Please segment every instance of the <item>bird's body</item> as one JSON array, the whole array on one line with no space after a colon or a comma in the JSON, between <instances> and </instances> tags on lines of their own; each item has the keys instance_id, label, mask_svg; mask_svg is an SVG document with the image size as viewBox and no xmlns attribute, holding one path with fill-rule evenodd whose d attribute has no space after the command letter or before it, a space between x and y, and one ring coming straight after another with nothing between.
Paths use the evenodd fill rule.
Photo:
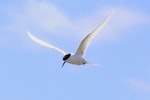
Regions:
<instances>
[{"instance_id":1,"label":"bird's body","mask_svg":"<svg viewBox=\"0 0 150 100\"><path fill-rule=\"evenodd\" d=\"M65 60L67 63L79 65L83 65L88 63L84 58L84 57L73 54L70 54L72 55L68 58L70 59Z\"/></svg>"},{"instance_id":2,"label":"bird's body","mask_svg":"<svg viewBox=\"0 0 150 100\"><path fill-rule=\"evenodd\" d=\"M84 56L89 45L93 39L97 34L105 25L109 20L111 17L114 11L114 8L113 10L109 16L105 18L103 22L94 30L85 37L81 42L77 50L74 54L72 53L73 54L68 53L63 50L52 45L47 43L47 42L41 40L32 35L28 30L27 32L29 37L34 41L40 44L41 45L45 46L49 48L56 49L54 50L58 51L64 55L63 60L64 62L62 66L63 68L63 66L66 62L72 64L79 65L90 64L90 63L85 60ZM96 64L91 64L93 65L98 65Z\"/></svg>"}]
</instances>

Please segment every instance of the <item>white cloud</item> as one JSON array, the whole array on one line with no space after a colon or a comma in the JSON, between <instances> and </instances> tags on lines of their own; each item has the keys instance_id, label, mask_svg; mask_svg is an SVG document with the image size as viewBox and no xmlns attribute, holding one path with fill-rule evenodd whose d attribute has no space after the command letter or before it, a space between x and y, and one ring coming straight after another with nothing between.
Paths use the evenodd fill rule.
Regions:
<instances>
[{"instance_id":1,"label":"white cloud","mask_svg":"<svg viewBox=\"0 0 150 100\"><path fill-rule=\"evenodd\" d=\"M127 83L131 88L145 92L150 92L150 83L148 83L144 81L133 78L127 78L126 81Z\"/></svg>"},{"instance_id":2,"label":"white cloud","mask_svg":"<svg viewBox=\"0 0 150 100\"><path fill-rule=\"evenodd\" d=\"M99 40L105 41L109 41L111 42L120 40L124 34L124 32L134 29L136 26L143 25L147 25L147 23L150 24L149 16L141 12L128 9L124 7L119 7L115 10L114 14L108 23L104 28L98 37L100 38ZM77 34L82 37L86 35L88 33L92 31L96 26L100 24L105 17L111 12L112 8L108 7L103 7L105 8L100 8L93 12L89 12L89 14L81 17L78 19L74 21L72 21L72 25L73 25L71 29ZM127 32L126 34L128 34Z\"/></svg>"},{"instance_id":3,"label":"white cloud","mask_svg":"<svg viewBox=\"0 0 150 100\"><path fill-rule=\"evenodd\" d=\"M58 33L59 35L66 36L72 36L72 34L75 36L79 35L78 36L82 37L93 30L98 24L100 24L103 19L108 15L112 8L108 7L100 8L93 12L88 12L90 13L72 21L63 11L53 4L45 1L31 0L33 1L29 0L21 7L23 8L19 11L17 11L15 7L15 10L13 5L13 7L3 6L1 7L5 7L5 12L8 16L12 22L13 23L9 23L6 25L0 24L0 29L1 33L8 33L12 36L5 34L8 38L7 40L6 41L12 40L13 39L8 39L11 38L17 35L20 39L20 40L25 37L25 31L28 29L32 31L32 30L36 32L42 32L44 31L48 33ZM138 12L127 9L125 7L123 8L116 8L116 10L111 20L110 21L102 31L100 36L99 36L102 40L109 41L107 40L112 41L121 37L121 33L127 29L131 28L133 28L131 27L139 24L143 24L144 21L148 19L147 16L140 12ZM65 30L65 32L59 31L61 30Z\"/></svg>"},{"instance_id":4,"label":"white cloud","mask_svg":"<svg viewBox=\"0 0 150 100\"><path fill-rule=\"evenodd\" d=\"M107 41L110 40L111 42L113 41L120 40L124 34L130 34L126 32L128 31L129 33L129 31L133 29L133 31L135 27L139 25L145 25L143 24L147 25L146 24L149 19L147 16L148 15L145 15L141 12L134 11L126 8L116 8L116 10L110 21L106 26L104 29L104 33L102 33L102 37ZM125 31L126 33L124 33Z\"/></svg>"},{"instance_id":5,"label":"white cloud","mask_svg":"<svg viewBox=\"0 0 150 100\"><path fill-rule=\"evenodd\" d=\"M26 3L22 5L20 9L17 6L9 4L7 5L2 5L3 9L1 10L0 11L6 15L6 18L3 18L3 23L4 24L0 23L0 36L6 38L2 38L4 39L0 41L1 42L0 45L2 45L2 44L7 46L10 45L15 45L17 44L13 42L19 41L17 43L18 46L18 43L21 43L21 39L23 43L29 43L26 41L28 41L25 33L27 29L32 30L37 30L36 32L45 30L47 32L51 33L55 33L60 30L59 29L71 26L68 24L70 24L69 20L65 14L53 4L43 1L32 0L28 0ZM10 20L9 21L9 22L6 21ZM20 10L15 10L18 9ZM5 42L7 43L4 43Z\"/></svg>"},{"instance_id":6,"label":"white cloud","mask_svg":"<svg viewBox=\"0 0 150 100\"><path fill-rule=\"evenodd\" d=\"M12 9L12 10L8 12L11 18L13 18L12 21L13 19L15 23L12 24L12 25L14 29L14 30L18 30L15 28L22 27L29 27L34 25L37 28L43 29L44 31L44 29L49 31L53 31L51 32L58 30L58 28L63 27L68 27L70 22L69 21L66 15L59 9L53 4L48 3L48 2L33 0L28 0L28 2L23 6L23 10L20 12L18 12L14 9Z\"/></svg>"},{"instance_id":7,"label":"white cloud","mask_svg":"<svg viewBox=\"0 0 150 100\"><path fill-rule=\"evenodd\" d=\"M54 31L58 30L58 28L64 27L68 27L70 23L68 18L67 17L63 12L54 5L46 2L31 1L31 0L30 1L28 5L28 8L26 10L26 16L28 16L28 18L29 22L33 22L35 26L36 24L37 26L50 31Z\"/></svg>"},{"instance_id":8,"label":"white cloud","mask_svg":"<svg viewBox=\"0 0 150 100\"><path fill-rule=\"evenodd\" d=\"M117 36L122 35L121 32L123 33L123 31L130 30L132 30L135 26L144 25L145 23L145 26L148 20L149 20L147 16L148 15L143 14L142 12L138 12L130 9L124 8L118 8L117 7L116 12L114 15L114 19L112 21L111 26L111 30L115 33L111 34L113 35L113 34Z\"/></svg>"}]
</instances>

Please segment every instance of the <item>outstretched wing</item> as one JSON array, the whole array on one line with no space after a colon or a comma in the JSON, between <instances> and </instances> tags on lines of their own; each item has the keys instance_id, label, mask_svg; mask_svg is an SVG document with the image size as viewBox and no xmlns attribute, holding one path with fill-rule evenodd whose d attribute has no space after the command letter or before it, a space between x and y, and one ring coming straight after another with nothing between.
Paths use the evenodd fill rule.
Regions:
<instances>
[{"instance_id":1,"label":"outstretched wing","mask_svg":"<svg viewBox=\"0 0 150 100\"><path fill-rule=\"evenodd\" d=\"M110 15L104 19L102 23L94 30L85 37L81 42L78 49L77 50L75 54L76 55L84 56L85 53L89 45L93 39L102 28L104 27L111 17L114 11L114 9L113 9Z\"/></svg>"},{"instance_id":2,"label":"outstretched wing","mask_svg":"<svg viewBox=\"0 0 150 100\"><path fill-rule=\"evenodd\" d=\"M41 40L32 35L28 30L27 32L28 36L34 41L41 45L55 50L58 51L64 55L68 54L63 50L56 47L52 45L47 43L47 42Z\"/></svg>"}]
</instances>

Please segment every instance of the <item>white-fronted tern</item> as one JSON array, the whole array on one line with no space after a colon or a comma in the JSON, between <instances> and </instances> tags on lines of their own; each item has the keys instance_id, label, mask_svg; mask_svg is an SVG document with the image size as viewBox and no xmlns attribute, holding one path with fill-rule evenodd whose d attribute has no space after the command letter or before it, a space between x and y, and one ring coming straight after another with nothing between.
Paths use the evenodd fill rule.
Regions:
<instances>
[{"instance_id":1,"label":"white-fronted tern","mask_svg":"<svg viewBox=\"0 0 150 100\"><path fill-rule=\"evenodd\" d=\"M113 15L114 9L113 9L109 16L108 16L104 19L100 25L87 35L81 42L77 50L74 54L72 53L68 53L61 49L52 45L47 43L47 42L41 40L32 35L28 30L27 32L28 36L34 41L41 45L55 50L58 51L64 55L63 60L64 61L62 65L62 68L66 62L71 64L82 65L86 64L90 64L92 63L89 63L89 62L85 60L84 56L87 49L89 45L93 39L102 28L104 27L111 17ZM98 65L96 64L92 64L93 65Z\"/></svg>"}]
</instances>

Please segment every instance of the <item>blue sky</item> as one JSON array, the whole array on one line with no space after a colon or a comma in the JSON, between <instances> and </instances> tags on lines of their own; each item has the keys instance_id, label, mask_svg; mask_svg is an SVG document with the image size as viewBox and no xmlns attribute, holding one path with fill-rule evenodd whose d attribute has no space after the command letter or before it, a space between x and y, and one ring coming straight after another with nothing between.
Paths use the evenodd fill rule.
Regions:
<instances>
[{"instance_id":1,"label":"blue sky","mask_svg":"<svg viewBox=\"0 0 150 100\"><path fill-rule=\"evenodd\" d=\"M0 55L0 100L150 100L150 44L149 46L150 40L150 15L149 0L144 0L140 1L134 0L104 0L106 1L98 0L78 0L74 1L64 0L21 0L0 0L0 46L1 50ZM111 19L91 44L86 54L86 58L88 61L103 65L100 67L94 67L89 65L81 66L66 64L62 70L61 66L63 62L61 54L53 50L41 46L33 42L26 34L26 30L29 30L36 36L69 52L74 52L78 46L82 38L96 27L110 12L113 8L117 9Z\"/></svg>"}]
</instances>

